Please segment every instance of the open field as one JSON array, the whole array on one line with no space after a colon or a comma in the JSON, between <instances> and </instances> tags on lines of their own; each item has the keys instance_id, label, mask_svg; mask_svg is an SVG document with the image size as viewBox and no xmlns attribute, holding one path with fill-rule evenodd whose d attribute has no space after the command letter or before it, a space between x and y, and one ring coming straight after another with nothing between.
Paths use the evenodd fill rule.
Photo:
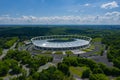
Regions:
<instances>
[{"instance_id":1,"label":"open field","mask_svg":"<svg viewBox=\"0 0 120 80\"><path fill-rule=\"evenodd\" d=\"M79 77L81 77L84 70L89 69L86 67L74 67L72 66L68 69L70 69L71 74L73 74Z\"/></svg>"}]
</instances>

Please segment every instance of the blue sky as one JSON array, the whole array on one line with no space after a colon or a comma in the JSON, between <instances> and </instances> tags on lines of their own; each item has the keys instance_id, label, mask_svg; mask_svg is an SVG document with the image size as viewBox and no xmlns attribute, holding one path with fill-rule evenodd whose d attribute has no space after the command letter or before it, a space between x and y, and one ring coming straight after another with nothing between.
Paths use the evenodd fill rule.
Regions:
<instances>
[{"instance_id":1,"label":"blue sky","mask_svg":"<svg viewBox=\"0 0 120 80\"><path fill-rule=\"evenodd\" d=\"M0 0L0 24L120 24L120 0Z\"/></svg>"}]
</instances>

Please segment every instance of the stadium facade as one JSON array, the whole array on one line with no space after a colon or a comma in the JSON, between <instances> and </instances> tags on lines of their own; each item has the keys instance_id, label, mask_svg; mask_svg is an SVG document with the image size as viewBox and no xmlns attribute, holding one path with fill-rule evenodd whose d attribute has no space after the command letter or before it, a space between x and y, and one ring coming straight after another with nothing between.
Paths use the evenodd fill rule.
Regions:
<instances>
[{"instance_id":1,"label":"stadium facade","mask_svg":"<svg viewBox=\"0 0 120 80\"><path fill-rule=\"evenodd\" d=\"M40 50L50 50L54 51L61 50L73 50L77 49L86 48L90 46L90 41L91 43L92 38L84 36L76 35L52 35L50 36L40 36L32 38L31 41L34 46L35 49Z\"/></svg>"}]
</instances>

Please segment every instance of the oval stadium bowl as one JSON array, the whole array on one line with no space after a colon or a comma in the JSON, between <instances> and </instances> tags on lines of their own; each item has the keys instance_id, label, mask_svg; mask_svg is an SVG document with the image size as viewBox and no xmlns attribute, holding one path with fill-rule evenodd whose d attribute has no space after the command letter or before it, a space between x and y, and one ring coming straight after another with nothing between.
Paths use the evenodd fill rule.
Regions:
<instances>
[{"instance_id":1,"label":"oval stadium bowl","mask_svg":"<svg viewBox=\"0 0 120 80\"><path fill-rule=\"evenodd\" d=\"M41 50L50 50L54 51L61 50L73 50L77 49L86 48L89 46L92 39L92 38L84 36L76 35L52 35L50 36L41 36L35 37L31 39L32 42L35 47L34 48L38 50L38 49Z\"/></svg>"}]
</instances>

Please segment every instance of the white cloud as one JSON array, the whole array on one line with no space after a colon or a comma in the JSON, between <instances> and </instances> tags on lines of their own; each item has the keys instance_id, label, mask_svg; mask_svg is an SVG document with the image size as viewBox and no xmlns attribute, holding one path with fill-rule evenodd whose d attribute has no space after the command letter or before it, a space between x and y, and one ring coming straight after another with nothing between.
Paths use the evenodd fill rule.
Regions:
<instances>
[{"instance_id":1,"label":"white cloud","mask_svg":"<svg viewBox=\"0 0 120 80\"><path fill-rule=\"evenodd\" d=\"M114 8L119 7L118 3L116 1L112 1L114 2L105 3L101 5L101 8L107 9L111 9Z\"/></svg>"},{"instance_id":2,"label":"white cloud","mask_svg":"<svg viewBox=\"0 0 120 80\"><path fill-rule=\"evenodd\" d=\"M109 17L109 20L107 20L112 22L110 23L114 22L116 23L116 22L120 24L120 12L114 11L112 12L108 12L104 15L107 17Z\"/></svg>"},{"instance_id":3,"label":"white cloud","mask_svg":"<svg viewBox=\"0 0 120 80\"><path fill-rule=\"evenodd\" d=\"M0 16L0 24L120 24L120 12L115 11L113 12L108 12L103 15L91 16L57 16L43 17L27 16L16 17L6 16Z\"/></svg>"},{"instance_id":4,"label":"white cloud","mask_svg":"<svg viewBox=\"0 0 120 80\"><path fill-rule=\"evenodd\" d=\"M120 16L120 12L116 11L112 11L114 12L108 12L104 15L109 16Z\"/></svg>"},{"instance_id":5,"label":"white cloud","mask_svg":"<svg viewBox=\"0 0 120 80\"><path fill-rule=\"evenodd\" d=\"M90 6L92 4L87 3L85 4L83 5L85 6Z\"/></svg>"}]
</instances>

